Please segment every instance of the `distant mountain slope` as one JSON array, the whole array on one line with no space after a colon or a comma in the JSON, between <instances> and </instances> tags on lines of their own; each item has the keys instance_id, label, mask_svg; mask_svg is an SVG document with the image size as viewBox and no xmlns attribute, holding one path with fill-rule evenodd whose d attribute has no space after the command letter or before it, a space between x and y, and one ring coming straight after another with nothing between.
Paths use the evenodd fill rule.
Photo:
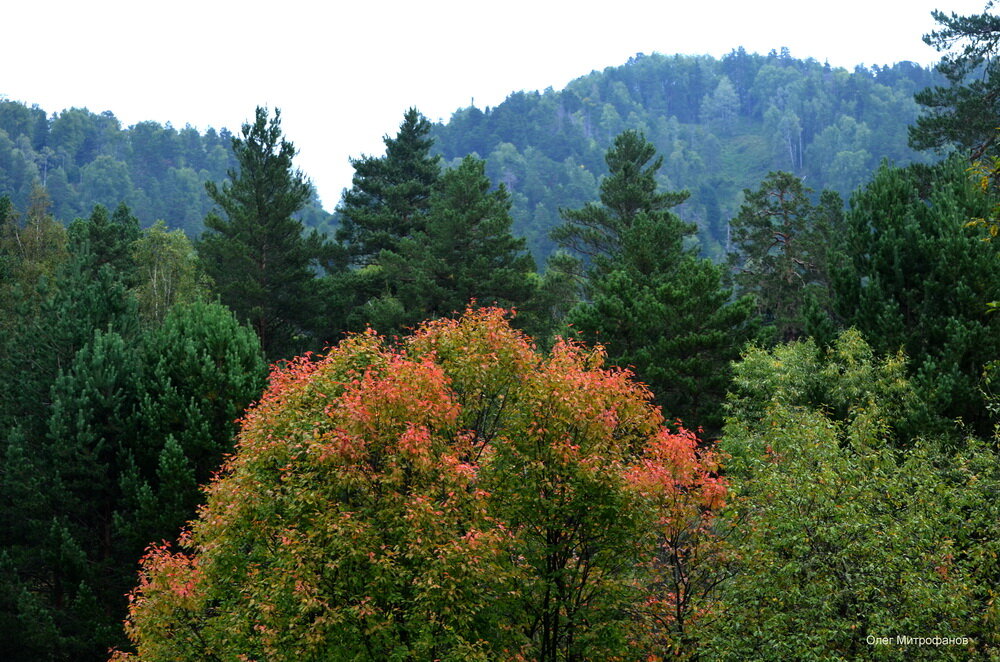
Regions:
<instances>
[{"instance_id":1,"label":"distant mountain slope","mask_svg":"<svg viewBox=\"0 0 1000 662\"><path fill-rule=\"evenodd\" d=\"M189 126L179 130L153 122L141 122L125 129L111 112L96 114L86 109L73 108L49 115L41 108L3 99L0 103L0 195L10 195L17 209L24 210L36 181L47 189L57 218L65 222L88 214L95 204L102 204L112 209L124 200L146 226L160 219L194 237L201 233L205 216L212 206L204 187L205 180L222 181L236 164L230 146L231 134L226 130L207 129L203 134ZM325 229L331 218L315 200L301 215L307 225Z\"/></svg>"},{"instance_id":2,"label":"distant mountain slope","mask_svg":"<svg viewBox=\"0 0 1000 662\"><path fill-rule=\"evenodd\" d=\"M637 55L625 64L579 77L560 91L516 92L495 108L458 110L446 124L435 125L436 148L449 162L473 151L487 160L490 179L511 189L514 198L515 232L525 235L539 261L554 249L547 232L559 221L558 209L576 207L596 198L598 179L607 171L602 156L616 134L626 129L641 129L664 158L660 184L669 189L689 189L693 196L677 210L698 225L706 254L721 257L727 243L727 222L738 210L743 189L756 187L769 170L788 170L804 177L812 189L831 188L846 196L885 159L900 165L932 158L907 148L907 127L919 113L912 93L942 80L936 72L906 61L889 67L856 68L853 72L791 57L786 50L762 56L738 49L718 60L708 56Z\"/></svg>"}]
</instances>

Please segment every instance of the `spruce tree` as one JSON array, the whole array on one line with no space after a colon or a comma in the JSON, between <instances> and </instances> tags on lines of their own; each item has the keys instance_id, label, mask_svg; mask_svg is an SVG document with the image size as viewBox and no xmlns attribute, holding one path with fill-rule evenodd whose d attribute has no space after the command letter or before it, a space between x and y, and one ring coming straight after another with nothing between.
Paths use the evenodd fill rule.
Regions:
<instances>
[{"instance_id":1,"label":"spruce tree","mask_svg":"<svg viewBox=\"0 0 1000 662\"><path fill-rule=\"evenodd\" d=\"M414 108L406 110L396 138L384 137L386 152L382 157L364 156L351 161L355 171L351 189L345 191L339 209L341 224L335 237L346 246L353 264L363 266L377 262L381 251L397 252L400 240L425 229L432 189L440 174L440 156L429 154L433 143L430 122Z\"/></svg>"},{"instance_id":2,"label":"spruce tree","mask_svg":"<svg viewBox=\"0 0 1000 662\"><path fill-rule=\"evenodd\" d=\"M207 273L213 280L222 301L257 332L266 355L272 359L288 356L306 344L318 303L314 298L316 269L325 254L325 244L316 232L304 237L302 223L294 217L312 196L312 186L301 172L293 168L294 145L283 137L280 126L280 111L276 109L273 118L268 119L268 109L257 107L253 124L243 124L241 136L232 137L232 148L239 167L229 171L229 181L220 184L206 182L207 193L221 209L226 218L213 213L205 221L207 227L198 248Z\"/></svg>"},{"instance_id":3,"label":"spruce tree","mask_svg":"<svg viewBox=\"0 0 1000 662\"><path fill-rule=\"evenodd\" d=\"M594 259L584 301L571 310L567 322L585 341L604 345L612 363L632 367L653 392L667 417L715 431L721 423L721 404L728 382L728 367L752 332L752 301L747 297L732 303L731 292L722 286L722 270L685 247L685 239L694 229L669 210L687 195L683 193L658 193L655 178L661 159L651 162L656 152L640 133L628 131L617 138L606 158L611 172L601 185L601 203L563 213L568 222L556 236Z\"/></svg>"},{"instance_id":4,"label":"spruce tree","mask_svg":"<svg viewBox=\"0 0 1000 662\"><path fill-rule=\"evenodd\" d=\"M401 240L397 253L383 253L386 278L394 287L407 312L406 323L413 325L426 318L443 317L462 312L472 299L479 305L520 306L532 295L534 264L523 239L511 235L510 196L505 187L492 190L482 159L467 156L457 168L445 172L435 186L430 199L425 229Z\"/></svg>"},{"instance_id":5,"label":"spruce tree","mask_svg":"<svg viewBox=\"0 0 1000 662\"><path fill-rule=\"evenodd\" d=\"M565 222L551 232L551 237L558 244L585 256L599 267L601 259L611 257L621 250L622 234L630 228L639 213L658 214L664 222L673 225L677 233L690 234L694 229L682 223L677 216L663 213L690 197L688 192L661 192L657 190L656 174L664 162L662 158L657 156L654 147L641 132L631 130L618 135L604 157L610 173L600 184L599 203L593 202L574 210L559 210Z\"/></svg>"}]
</instances>

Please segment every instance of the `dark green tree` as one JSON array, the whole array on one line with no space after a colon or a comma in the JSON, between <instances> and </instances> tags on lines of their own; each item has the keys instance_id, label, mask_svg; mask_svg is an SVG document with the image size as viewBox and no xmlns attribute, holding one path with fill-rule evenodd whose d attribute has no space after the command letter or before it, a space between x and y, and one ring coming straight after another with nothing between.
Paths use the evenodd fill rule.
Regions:
<instances>
[{"instance_id":1,"label":"dark green tree","mask_svg":"<svg viewBox=\"0 0 1000 662\"><path fill-rule=\"evenodd\" d=\"M730 225L733 251L729 257L735 283L740 293L754 295L763 323L774 326L777 339L787 341L801 337L805 333L807 312L811 299L820 306L828 304L828 251L840 235L843 203L836 193L824 191L816 205L810 198L811 189L804 186L801 179L789 172L770 172L758 189L744 191L744 203Z\"/></svg>"},{"instance_id":2,"label":"dark green tree","mask_svg":"<svg viewBox=\"0 0 1000 662\"><path fill-rule=\"evenodd\" d=\"M265 369L258 342L250 329L239 324L231 311L218 304L195 301L179 304L170 309L162 323L145 334L142 349L150 391L156 395L144 402L144 419L155 422L158 437L173 436L192 465L196 484L205 484L219 464L222 456L230 447L237 419L246 407L263 392Z\"/></svg>"},{"instance_id":3,"label":"dark green tree","mask_svg":"<svg viewBox=\"0 0 1000 662\"><path fill-rule=\"evenodd\" d=\"M656 152L636 131L620 135L606 157L611 173L602 183L601 204L592 203L582 209L563 214L569 221L560 237L570 245L578 245L594 259L584 301L569 312L567 323L587 341L605 345L610 360L618 365L633 367L641 381L648 383L667 417L681 420L688 426L702 426L714 432L721 423L721 403L728 381L728 364L735 359L751 332L752 300L747 297L732 303L731 292L722 286L722 269L697 255L684 242L693 229L669 210L686 194L657 192L655 175L660 159L646 167Z\"/></svg>"},{"instance_id":4,"label":"dark green tree","mask_svg":"<svg viewBox=\"0 0 1000 662\"><path fill-rule=\"evenodd\" d=\"M229 171L229 180L219 185L214 182L206 182L206 190L226 217L211 214L205 221L207 228L198 247L206 271L213 280L222 301L257 332L266 355L272 359L290 355L305 344L319 303L314 298L317 268L325 253L325 244L316 231L305 237L303 225L293 215L303 207L313 193L311 185L302 173L293 167L294 146L282 136L279 109L269 120L267 108L257 107L254 122L243 124L241 137L232 137L232 148L239 166Z\"/></svg>"},{"instance_id":5,"label":"dark green tree","mask_svg":"<svg viewBox=\"0 0 1000 662\"><path fill-rule=\"evenodd\" d=\"M560 331L564 329L566 319L569 313L581 300L582 285L585 279L583 263L579 258L565 251L561 250L552 254L547 261L544 272L538 276L533 296L525 305L517 321L528 335L534 338L539 347L546 349L551 347Z\"/></svg>"},{"instance_id":6,"label":"dark green tree","mask_svg":"<svg viewBox=\"0 0 1000 662\"><path fill-rule=\"evenodd\" d=\"M846 216L845 255L832 271L833 308L846 325L858 328L879 354L893 353L902 348L910 358L913 382L932 414L953 420L959 417L985 434L991 427L978 386L984 367L1000 355L1000 318L987 312L986 302L1000 299L1000 279L992 246L980 240L979 231L965 226L969 218L984 217L991 205L990 198L975 190L960 158L955 158L935 166L912 166L902 169L883 166L865 188L855 193Z\"/></svg>"},{"instance_id":7,"label":"dark green tree","mask_svg":"<svg viewBox=\"0 0 1000 662\"><path fill-rule=\"evenodd\" d=\"M483 160L469 156L458 166L444 173L433 189L425 229L401 240L398 253L382 253L386 279L394 288L406 311L406 324L414 325L424 319L443 317L462 312L473 299L480 305L519 307L531 297L533 290L534 261L526 252L526 240L511 235L510 197L504 186L492 191Z\"/></svg>"},{"instance_id":8,"label":"dark green tree","mask_svg":"<svg viewBox=\"0 0 1000 662\"><path fill-rule=\"evenodd\" d=\"M943 150L954 146L964 151L972 161L986 155L996 156L997 152L997 118L1000 114L1000 62L997 57L1000 40L1000 15L988 12L995 3L991 0L985 6L982 15L959 16L953 12L949 15L937 10L931 13L941 27L922 38L925 42L944 54L937 68L948 80L949 86L934 86L918 92L914 98L927 109L910 128L910 144L913 148Z\"/></svg>"},{"instance_id":9,"label":"dark green tree","mask_svg":"<svg viewBox=\"0 0 1000 662\"><path fill-rule=\"evenodd\" d=\"M396 253L400 240L425 229L432 189L440 174L440 157L430 153L433 142L430 122L414 108L406 110L396 138L384 137L386 152L383 157L363 156L351 161L355 171L351 189L345 191L338 209L342 221L335 237L346 246L353 264L363 266L377 262L382 249Z\"/></svg>"},{"instance_id":10,"label":"dark green tree","mask_svg":"<svg viewBox=\"0 0 1000 662\"><path fill-rule=\"evenodd\" d=\"M118 622L125 607L124 592L132 581L136 561L149 542L176 536L184 521L191 518L201 497L196 485L207 480L230 448L236 418L262 389L264 364L257 336L219 304L197 303L173 309L140 325L136 293L123 282L137 274L128 229L136 226L125 211L111 216L102 208L72 224L71 238L35 204L25 224L4 224L0 253L13 266L14 284L3 306L4 332L0 345L0 377L7 386L0 403L0 562L5 575L0 600L0 636L5 660L100 659L122 637Z\"/></svg>"},{"instance_id":11,"label":"dark green tree","mask_svg":"<svg viewBox=\"0 0 1000 662\"><path fill-rule=\"evenodd\" d=\"M586 256L600 269L600 260L614 255L621 250L622 234L630 228L639 213L658 214L664 221L673 225L677 233L690 234L694 228L684 225L676 215L663 213L690 197L688 192L659 192L655 176L663 163L663 158L656 156L656 150L641 132L630 130L618 135L604 157L610 174L600 184L600 203L592 202L579 209L562 209L560 213L565 222L552 231L551 236L559 245Z\"/></svg>"},{"instance_id":12,"label":"dark green tree","mask_svg":"<svg viewBox=\"0 0 1000 662\"><path fill-rule=\"evenodd\" d=\"M112 215L103 205L96 205L89 217L77 219L69 225L68 232L71 251L81 268L95 276L102 266L107 265L128 285L133 285L137 279L136 266L133 254L133 244L142 236L139 221L125 203L120 203Z\"/></svg>"}]
</instances>

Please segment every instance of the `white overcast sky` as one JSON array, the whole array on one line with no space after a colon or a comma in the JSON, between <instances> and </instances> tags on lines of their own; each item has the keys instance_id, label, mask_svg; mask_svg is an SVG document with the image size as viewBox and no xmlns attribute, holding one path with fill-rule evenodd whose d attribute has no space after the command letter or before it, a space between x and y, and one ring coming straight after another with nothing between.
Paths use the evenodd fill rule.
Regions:
<instances>
[{"instance_id":1,"label":"white overcast sky","mask_svg":"<svg viewBox=\"0 0 1000 662\"><path fill-rule=\"evenodd\" d=\"M939 58L920 38L935 26L929 14L935 8L960 14L981 13L986 0L614 0L511 0L489 3L472 0L357 0L352 2L285 0L175 0L166 3L135 0L51 0L5 3L0 41L0 95L57 112L70 107L85 107L94 112L112 111L126 127L144 120L237 130L259 104L281 108L285 135L299 148L298 166L313 180L327 210L332 210L353 173L347 158L382 152L382 135L395 133L405 108L415 106L434 121L474 102L479 108L498 105L511 91L559 88L580 75L622 63L637 52L723 55L739 46L763 54L786 45L794 57L812 57L844 68L909 60L929 65Z\"/></svg>"}]
</instances>

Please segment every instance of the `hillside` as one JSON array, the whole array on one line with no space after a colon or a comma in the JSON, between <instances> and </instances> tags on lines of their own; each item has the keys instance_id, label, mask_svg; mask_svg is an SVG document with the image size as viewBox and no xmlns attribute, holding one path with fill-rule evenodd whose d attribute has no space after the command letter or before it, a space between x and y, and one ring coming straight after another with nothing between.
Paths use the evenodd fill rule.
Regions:
<instances>
[{"instance_id":1,"label":"hillside","mask_svg":"<svg viewBox=\"0 0 1000 662\"><path fill-rule=\"evenodd\" d=\"M452 166L470 152L486 159L488 177L512 192L515 234L525 236L539 265L555 248L547 233L559 222L559 208L576 208L596 198L599 179L606 173L603 155L615 136L625 129L641 129L664 158L659 184L669 190L689 189L692 197L677 210L684 219L698 225L705 254L720 260L728 244L728 221L738 211L743 188L755 187L771 170L788 170L803 177L812 189L831 188L846 198L885 159L897 165L932 159L907 147L907 128L918 114L913 92L941 82L939 73L908 62L885 67L857 68L852 72L782 53L751 54L740 48L723 57L638 54L624 64L581 76L558 91L515 92L495 108L466 107L455 112L447 123L434 125L435 150ZM112 208L124 200L146 227L159 218L193 236L200 234L211 203L203 187L206 181L222 181L234 164L229 130L178 128L149 121L124 128L113 113L74 108L51 114L38 107L4 99L0 104L0 193L9 194L16 208L25 210L35 181L47 188L55 216L65 222L88 214L96 203ZM329 231L335 222L316 197L300 215L306 226Z\"/></svg>"},{"instance_id":2,"label":"hillside","mask_svg":"<svg viewBox=\"0 0 1000 662\"><path fill-rule=\"evenodd\" d=\"M16 209L26 209L36 181L47 189L55 217L65 222L88 215L96 203L114 209L121 202L126 202L145 227L162 218L170 227L183 229L190 237L202 232L204 219L212 206L204 187L206 181L222 181L236 164L231 148L231 134L227 129L199 131L189 125L180 130L148 120L124 128L112 112L94 113L84 108L73 108L49 115L43 108L0 99L0 195L9 195ZM300 216L306 226L325 228L331 219L315 198Z\"/></svg>"},{"instance_id":3,"label":"hillside","mask_svg":"<svg viewBox=\"0 0 1000 662\"><path fill-rule=\"evenodd\" d=\"M913 92L941 82L939 74L909 62L847 71L810 60L795 59L785 50L762 56L739 49L723 57L637 54L626 63L577 78L560 91L516 92L495 108L468 107L455 112L448 123L435 126L436 147L448 162L474 152L487 160L489 177L513 192L515 232L527 237L533 253L540 262L555 248L547 233L559 221L558 208L575 208L596 198L598 180L607 171L602 157L616 135L626 129L641 129L665 159L659 182L666 189L689 189L692 197L678 210L684 219L697 224L706 254L719 259L727 244L727 222L738 210L743 189L757 186L769 170L786 170L802 176L815 191L830 187L846 198L885 159L897 165L932 159L907 147L907 127L918 115Z\"/></svg>"}]
</instances>

